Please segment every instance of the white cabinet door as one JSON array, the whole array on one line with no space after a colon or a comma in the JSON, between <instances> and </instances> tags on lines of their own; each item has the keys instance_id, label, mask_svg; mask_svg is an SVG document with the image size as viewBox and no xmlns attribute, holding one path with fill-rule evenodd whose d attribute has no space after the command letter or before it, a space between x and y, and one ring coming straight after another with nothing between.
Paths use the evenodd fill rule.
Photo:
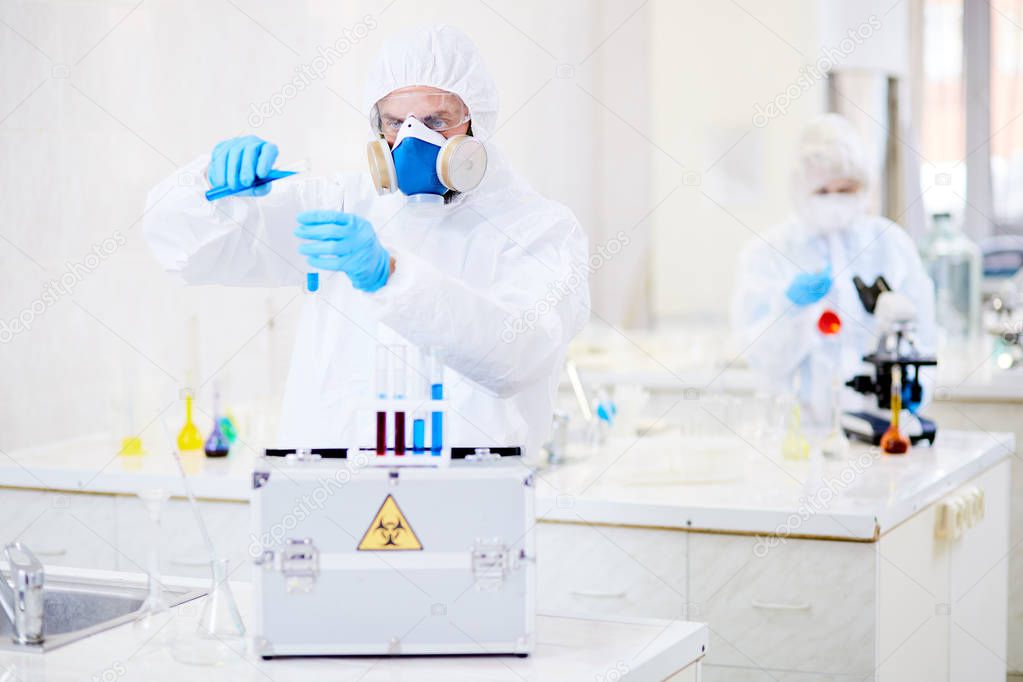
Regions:
<instances>
[{"instance_id":1,"label":"white cabinet door","mask_svg":"<svg viewBox=\"0 0 1023 682\"><path fill-rule=\"evenodd\" d=\"M961 489L953 497L968 502L978 494L983 495L983 517L964 529L957 540L949 540L950 556L949 588L950 592L950 679L954 681L985 682L1003 682L1006 673L1007 607L1008 594L1009 498L1010 462L1006 461Z\"/></svg>"},{"instance_id":2,"label":"white cabinet door","mask_svg":"<svg viewBox=\"0 0 1023 682\"><path fill-rule=\"evenodd\" d=\"M24 542L44 565L50 565L111 570L116 567L116 537L114 515L114 497L105 495L62 493L0 487L0 544L16 541Z\"/></svg>"},{"instance_id":3,"label":"white cabinet door","mask_svg":"<svg viewBox=\"0 0 1023 682\"><path fill-rule=\"evenodd\" d=\"M536 526L538 601L538 611L544 613L566 613L597 616L633 616L670 619L686 619L686 549L688 533L681 531L544 522Z\"/></svg>"},{"instance_id":4,"label":"white cabinet door","mask_svg":"<svg viewBox=\"0 0 1023 682\"><path fill-rule=\"evenodd\" d=\"M914 516L881 538L877 544L879 593L879 682L929 682L936 679L957 682L1003 682L1006 672L1009 531L1008 527L1010 462L1003 462ZM949 503L967 503L982 492L985 512L982 519L949 524L944 510Z\"/></svg>"},{"instance_id":5,"label":"white cabinet door","mask_svg":"<svg viewBox=\"0 0 1023 682\"><path fill-rule=\"evenodd\" d=\"M866 682L871 678L860 675L835 675L819 673L805 673L780 670L760 669L703 665L701 682Z\"/></svg>"},{"instance_id":6,"label":"white cabinet door","mask_svg":"<svg viewBox=\"0 0 1023 682\"><path fill-rule=\"evenodd\" d=\"M869 675L873 669L875 628L873 543L789 539L774 543L746 536L693 533L690 540L690 599L693 620L707 622L712 633L706 661L715 666L812 672L819 675Z\"/></svg>"},{"instance_id":7,"label":"white cabinet door","mask_svg":"<svg viewBox=\"0 0 1023 682\"><path fill-rule=\"evenodd\" d=\"M948 679L948 641L949 615L948 580L949 564L947 543L936 535L939 518L939 503L925 509L884 535L875 545L877 557L879 611L878 682L930 682Z\"/></svg>"},{"instance_id":8,"label":"white cabinet door","mask_svg":"<svg viewBox=\"0 0 1023 682\"><path fill-rule=\"evenodd\" d=\"M1008 623L1008 655L1009 671L1023 675L1023 457L1018 455L1010 458L1012 471L1010 506L1010 535ZM936 401L928 407L929 414L945 429L970 430L980 430L994 433L1010 430L1014 431L1017 453L1023 453L1023 406L1018 402L965 401Z\"/></svg>"}]
</instances>

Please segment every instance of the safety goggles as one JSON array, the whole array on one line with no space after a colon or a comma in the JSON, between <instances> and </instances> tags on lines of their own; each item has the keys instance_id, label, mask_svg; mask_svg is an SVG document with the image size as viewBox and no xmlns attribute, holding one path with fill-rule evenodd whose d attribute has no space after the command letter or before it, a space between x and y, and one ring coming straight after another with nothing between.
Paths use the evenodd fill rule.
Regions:
<instances>
[{"instance_id":1,"label":"safety goggles","mask_svg":"<svg viewBox=\"0 0 1023 682\"><path fill-rule=\"evenodd\" d=\"M378 101L371 112L370 121L372 129L392 144L406 118L413 115L430 129L442 133L465 124L471 118L469 109L458 95L446 92L408 92L388 95Z\"/></svg>"}]
</instances>

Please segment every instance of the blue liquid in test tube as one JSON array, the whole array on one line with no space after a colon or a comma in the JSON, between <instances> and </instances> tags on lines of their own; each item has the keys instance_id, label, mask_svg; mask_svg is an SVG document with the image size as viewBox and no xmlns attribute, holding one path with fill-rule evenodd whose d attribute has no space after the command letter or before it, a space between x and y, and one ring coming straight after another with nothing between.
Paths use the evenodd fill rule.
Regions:
<instances>
[{"instance_id":1,"label":"blue liquid in test tube","mask_svg":"<svg viewBox=\"0 0 1023 682\"><path fill-rule=\"evenodd\" d=\"M430 367L429 374L432 400L443 400L443 371L444 367L436 350L434 349L429 353ZM443 412L434 410L431 414L431 455L440 456L443 446Z\"/></svg>"},{"instance_id":2,"label":"blue liquid in test tube","mask_svg":"<svg viewBox=\"0 0 1023 682\"><path fill-rule=\"evenodd\" d=\"M432 455L439 456L441 453L443 438L443 412L436 411L431 413L431 447ZM431 398L434 400L443 400L443 384L439 383L431 384Z\"/></svg>"},{"instance_id":3,"label":"blue liquid in test tube","mask_svg":"<svg viewBox=\"0 0 1023 682\"><path fill-rule=\"evenodd\" d=\"M413 420L413 454L423 454L425 449L425 419L419 418Z\"/></svg>"},{"instance_id":4,"label":"blue liquid in test tube","mask_svg":"<svg viewBox=\"0 0 1023 682\"><path fill-rule=\"evenodd\" d=\"M319 287L319 278L318 273L309 272L311 273L307 273L307 279L306 284L308 292L316 292Z\"/></svg>"}]
</instances>

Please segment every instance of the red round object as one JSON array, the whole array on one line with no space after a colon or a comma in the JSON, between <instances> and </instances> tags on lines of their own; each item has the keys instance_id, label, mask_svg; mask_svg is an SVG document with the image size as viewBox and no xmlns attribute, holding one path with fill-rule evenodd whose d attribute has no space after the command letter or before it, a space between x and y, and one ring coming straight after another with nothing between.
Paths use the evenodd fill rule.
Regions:
<instances>
[{"instance_id":1,"label":"red round object","mask_svg":"<svg viewBox=\"0 0 1023 682\"><path fill-rule=\"evenodd\" d=\"M829 309L823 312L820 317L817 324L819 331L825 335L833 335L838 333L841 329L841 318L833 311Z\"/></svg>"}]
</instances>

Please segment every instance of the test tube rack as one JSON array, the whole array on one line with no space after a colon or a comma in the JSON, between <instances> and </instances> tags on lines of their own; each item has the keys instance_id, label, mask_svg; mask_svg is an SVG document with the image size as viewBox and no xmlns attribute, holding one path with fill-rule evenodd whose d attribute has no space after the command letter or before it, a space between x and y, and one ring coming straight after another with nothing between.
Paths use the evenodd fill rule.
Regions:
<instances>
[{"instance_id":1,"label":"test tube rack","mask_svg":"<svg viewBox=\"0 0 1023 682\"><path fill-rule=\"evenodd\" d=\"M446 427L449 401L445 399L415 398L369 400L359 405L359 419L362 424L373 423L373 436L360 435L358 451L365 456L365 465L373 467L444 467L450 465L451 451L446 437L442 437L440 448L432 448L434 415L440 414L441 423ZM385 432L384 449L382 455L376 441L378 420L380 414L384 415ZM404 452L399 452L399 441L395 425L399 413L404 413ZM417 449L415 435L415 421L420 415L424 420L423 448Z\"/></svg>"}]
</instances>

